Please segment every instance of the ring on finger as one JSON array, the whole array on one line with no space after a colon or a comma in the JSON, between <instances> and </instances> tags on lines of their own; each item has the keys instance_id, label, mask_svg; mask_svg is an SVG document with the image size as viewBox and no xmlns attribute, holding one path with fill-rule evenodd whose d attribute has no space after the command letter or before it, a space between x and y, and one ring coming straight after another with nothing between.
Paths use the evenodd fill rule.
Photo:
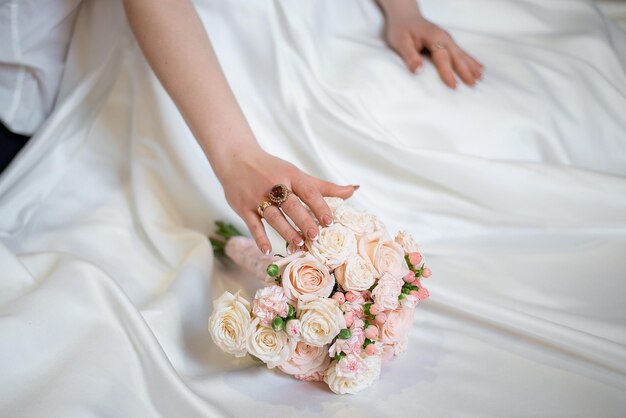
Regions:
<instances>
[{"instance_id":1,"label":"ring on finger","mask_svg":"<svg viewBox=\"0 0 626 418\"><path fill-rule=\"evenodd\" d=\"M446 48L446 46L444 42L442 41L437 41L437 42L433 44L430 48L431 53L434 52L441 50L445 50Z\"/></svg>"},{"instance_id":2,"label":"ring on finger","mask_svg":"<svg viewBox=\"0 0 626 418\"><path fill-rule=\"evenodd\" d=\"M258 215L262 218L264 217L264 211L270 206L274 205L274 203L270 200L268 198L264 198L262 202L257 206L257 211Z\"/></svg>"},{"instance_id":3,"label":"ring on finger","mask_svg":"<svg viewBox=\"0 0 626 418\"><path fill-rule=\"evenodd\" d=\"M286 201L292 192L286 185L282 184L278 184L273 186L268 195L269 200L275 204L280 207L280 205Z\"/></svg>"}]
</instances>

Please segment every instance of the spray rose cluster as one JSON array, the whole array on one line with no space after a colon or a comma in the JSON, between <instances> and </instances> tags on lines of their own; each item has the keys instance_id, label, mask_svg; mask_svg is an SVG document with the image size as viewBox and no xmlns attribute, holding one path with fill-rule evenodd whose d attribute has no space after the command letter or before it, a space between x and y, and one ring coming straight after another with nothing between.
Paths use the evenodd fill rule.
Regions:
<instances>
[{"instance_id":1,"label":"spray rose cluster","mask_svg":"<svg viewBox=\"0 0 626 418\"><path fill-rule=\"evenodd\" d=\"M416 305L430 296L421 279L432 276L420 249L410 234L401 231L394 237L390 236L383 223L374 215L357 210L340 198L325 198L334 215L334 224L320 228L318 239L306 242L305 249L288 255L267 256L260 254L252 240L241 236L232 226L219 223L218 233L223 239L212 239L214 248L268 283L265 287L258 289L251 303L239 295L226 292L216 300L209 321L209 331L214 342L222 350L238 357L250 354L264 362L270 368L276 367L300 380L323 381L337 394L356 393L371 385L379 377L382 363L405 351Z\"/></svg>"}]
</instances>

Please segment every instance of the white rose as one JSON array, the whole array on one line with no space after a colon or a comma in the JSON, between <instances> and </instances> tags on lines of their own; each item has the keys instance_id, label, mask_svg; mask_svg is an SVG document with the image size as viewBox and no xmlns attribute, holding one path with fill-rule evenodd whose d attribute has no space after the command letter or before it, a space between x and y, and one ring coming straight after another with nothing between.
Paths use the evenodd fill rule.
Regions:
<instances>
[{"instance_id":1,"label":"white rose","mask_svg":"<svg viewBox=\"0 0 626 418\"><path fill-rule=\"evenodd\" d=\"M404 258L404 252L401 246L396 242L386 239L384 230L381 230L364 236L359 240L358 247L359 255L370 262L380 276L387 273L400 278L404 277L409 271L408 267Z\"/></svg>"},{"instance_id":2,"label":"white rose","mask_svg":"<svg viewBox=\"0 0 626 418\"><path fill-rule=\"evenodd\" d=\"M324 197L324 200L331 210L334 215L337 210L337 209L341 207L346 204L344 200L342 198L336 197Z\"/></svg>"},{"instance_id":3,"label":"white rose","mask_svg":"<svg viewBox=\"0 0 626 418\"><path fill-rule=\"evenodd\" d=\"M291 341L285 332L276 332L270 327L263 325L257 317L250 323L250 330L247 342L247 351L267 364L268 368L273 368L287 361L289 358L295 346L295 341Z\"/></svg>"},{"instance_id":4,"label":"white rose","mask_svg":"<svg viewBox=\"0 0 626 418\"><path fill-rule=\"evenodd\" d=\"M298 316L300 319L300 340L312 346L320 347L330 343L336 337L340 330L346 328L344 316L338 304L334 299L322 298L310 295L303 295L298 302Z\"/></svg>"},{"instance_id":5,"label":"white rose","mask_svg":"<svg viewBox=\"0 0 626 418\"><path fill-rule=\"evenodd\" d=\"M346 291L364 291L369 289L374 283L378 273L373 268L372 264L357 254L347 257L346 263L338 267L334 271L334 275L338 284Z\"/></svg>"},{"instance_id":6,"label":"white rose","mask_svg":"<svg viewBox=\"0 0 626 418\"><path fill-rule=\"evenodd\" d=\"M291 261L285 268L281 276L282 284L286 297L294 301L304 294L310 294L322 297L329 297L335 284L335 280L330 274L327 267L310 254L306 253L304 255Z\"/></svg>"},{"instance_id":7,"label":"white rose","mask_svg":"<svg viewBox=\"0 0 626 418\"><path fill-rule=\"evenodd\" d=\"M352 254L356 253L357 249L357 243L355 234L347 228L339 224L333 224L332 226L321 228L317 241L307 241L307 247L312 255L331 269L333 269L344 263L347 257Z\"/></svg>"},{"instance_id":8,"label":"white rose","mask_svg":"<svg viewBox=\"0 0 626 418\"><path fill-rule=\"evenodd\" d=\"M249 310L250 306L249 302L242 298L238 293L234 295L228 292L226 292L213 302L213 311L208 321L208 328L211 336L215 344L222 350L237 357L242 357L246 355L246 342L248 335L251 318Z\"/></svg>"},{"instance_id":9,"label":"white rose","mask_svg":"<svg viewBox=\"0 0 626 418\"><path fill-rule=\"evenodd\" d=\"M336 209L335 215L335 219L342 225L350 229L358 236L374 232L381 229L382 225L378 220L375 215L359 211L348 205L344 205Z\"/></svg>"},{"instance_id":10,"label":"white rose","mask_svg":"<svg viewBox=\"0 0 626 418\"><path fill-rule=\"evenodd\" d=\"M324 376L324 380L332 391L337 394L355 394L370 386L373 382L379 378L381 369L381 358L377 355L371 355L363 358L365 370L361 373L355 376L340 376L337 369L338 361L333 361L327 370Z\"/></svg>"}]
</instances>

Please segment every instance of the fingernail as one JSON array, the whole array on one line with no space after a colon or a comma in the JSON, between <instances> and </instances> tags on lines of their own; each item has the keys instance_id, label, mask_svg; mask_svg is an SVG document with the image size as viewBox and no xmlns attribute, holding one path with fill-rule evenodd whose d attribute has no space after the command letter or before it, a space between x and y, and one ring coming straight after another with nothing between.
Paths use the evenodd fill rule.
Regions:
<instances>
[{"instance_id":1,"label":"fingernail","mask_svg":"<svg viewBox=\"0 0 626 418\"><path fill-rule=\"evenodd\" d=\"M266 246L264 246L263 248L262 246L261 252L262 250L263 254L268 255L270 254L270 248Z\"/></svg>"},{"instance_id":2,"label":"fingernail","mask_svg":"<svg viewBox=\"0 0 626 418\"><path fill-rule=\"evenodd\" d=\"M305 242L301 239L303 238L298 237L293 240L294 245L298 246L296 247L301 247L304 243Z\"/></svg>"},{"instance_id":3,"label":"fingernail","mask_svg":"<svg viewBox=\"0 0 626 418\"><path fill-rule=\"evenodd\" d=\"M416 70L417 74L421 74L422 73L424 69L422 65L419 65Z\"/></svg>"},{"instance_id":4,"label":"fingernail","mask_svg":"<svg viewBox=\"0 0 626 418\"><path fill-rule=\"evenodd\" d=\"M333 218L329 215L323 215L322 219L324 223L326 226L330 226L333 225Z\"/></svg>"},{"instance_id":5,"label":"fingernail","mask_svg":"<svg viewBox=\"0 0 626 418\"><path fill-rule=\"evenodd\" d=\"M307 230L307 235L311 240L316 241L318 238L318 230L315 228L311 228Z\"/></svg>"},{"instance_id":6,"label":"fingernail","mask_svg":"<svg viewBox=\"0 0 626 418\"><path fill-rule=\"evenodd\" d=\"M358 190L360 187L360 185L353 185L352 187L356 190Z\"/></svg>"}]
</instances>

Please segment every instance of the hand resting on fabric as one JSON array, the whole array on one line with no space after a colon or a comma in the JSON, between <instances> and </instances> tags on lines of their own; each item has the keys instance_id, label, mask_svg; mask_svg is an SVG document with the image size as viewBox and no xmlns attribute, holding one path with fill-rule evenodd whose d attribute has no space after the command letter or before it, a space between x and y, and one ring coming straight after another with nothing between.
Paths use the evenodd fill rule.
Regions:
<instances>
[{"instance_id":1,"label":"hand resting on fabric","mask_svg":"<svg viewBox=\"0 0 626 418\"><path fill-rule=\"evenodd\" d=\"M458 46L449 33L426 19L422 16L415 0L376 0L384 12L386 19L385 39L388 45L401 56L409 70L414 73L420 72L423 67L423 57L419 54L423 51L428 52L443 82L450 88L456 88L457 82L454 73L467 85L474 86L481 77L484 68L482 64Z\"/></svg>"}]
</instances>

